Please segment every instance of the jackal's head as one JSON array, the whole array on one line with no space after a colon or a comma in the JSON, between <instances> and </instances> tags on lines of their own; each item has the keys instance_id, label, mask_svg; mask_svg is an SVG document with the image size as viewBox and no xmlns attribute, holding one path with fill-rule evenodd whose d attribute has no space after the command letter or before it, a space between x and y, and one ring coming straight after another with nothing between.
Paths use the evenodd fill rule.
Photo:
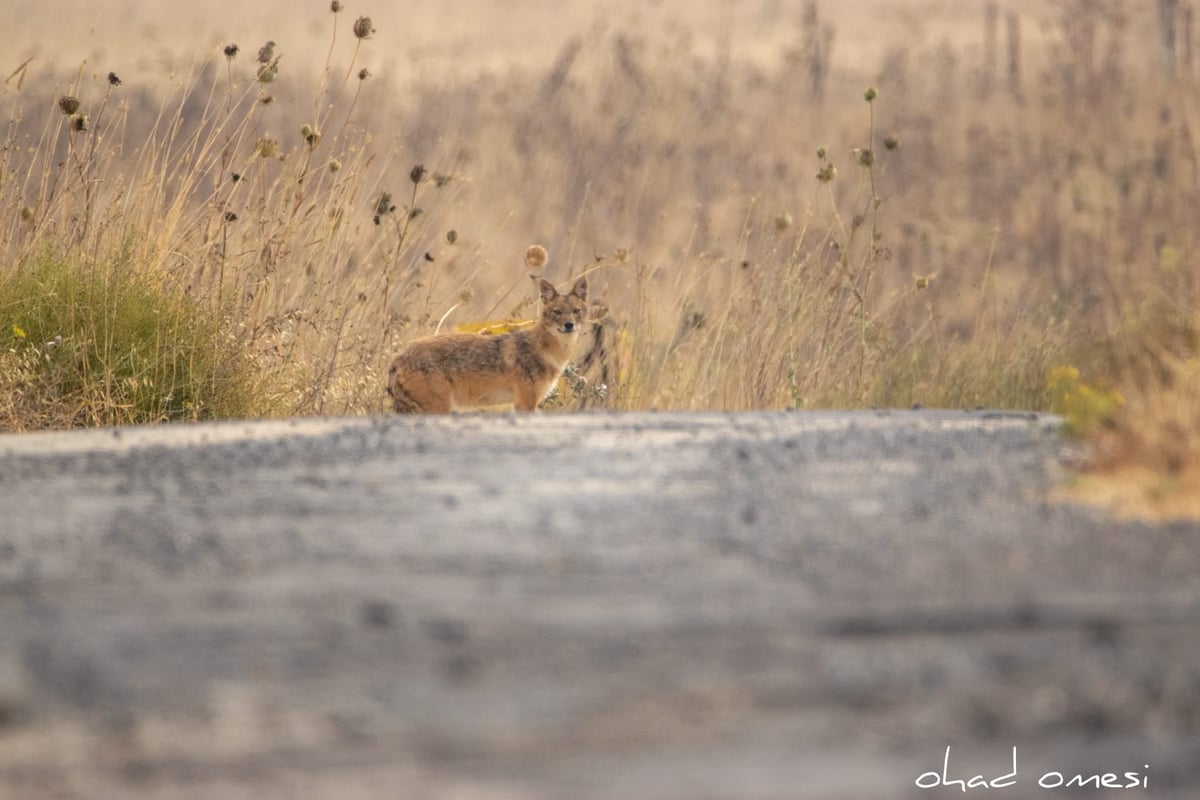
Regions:
<instances>
[{"instance_id":1,"label":"jackal's head","mask_svg":"<svg viewBox=\"0 0 1200 800\"><path fill-rule=\"evenodd\" d=\"M578 333L582 327L587 313L587 278L579 278L568 294L559 294L555 287L543 278L540 282L540 292L544 305L542 316L542 324L557 333L571 335Z\"/></svg>"}]
</instances>

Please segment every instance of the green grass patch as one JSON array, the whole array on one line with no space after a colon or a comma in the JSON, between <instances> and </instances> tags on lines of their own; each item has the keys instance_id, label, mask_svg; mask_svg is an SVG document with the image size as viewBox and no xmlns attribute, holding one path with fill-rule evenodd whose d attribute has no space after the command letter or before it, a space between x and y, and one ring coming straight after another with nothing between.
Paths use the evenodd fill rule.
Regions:
<instances>
[{"instance_id":1,"label":"green grass patch","mask_svg":"<svg viewBox=\"0 0 1200 800\"><path fill-rule=\"evenodd\" d=\"M44 253L0 277L0 358L5 363L0 371L0 428L21 429L91 425L135 424L254 416L265 410L257 407L254 372L246 351L227 332L221 318L182 291L134 269L122 259L89 265L78 258Z\"/></svg>"}]
</instances>

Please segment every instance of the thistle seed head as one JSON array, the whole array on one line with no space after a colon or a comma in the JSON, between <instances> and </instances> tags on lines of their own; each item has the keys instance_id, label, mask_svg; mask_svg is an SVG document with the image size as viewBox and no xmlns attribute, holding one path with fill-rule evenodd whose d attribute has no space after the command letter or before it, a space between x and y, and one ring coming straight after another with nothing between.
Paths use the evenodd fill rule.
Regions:
<instances>
[{"instance_id":1,"label":"thistle seed head","mask_svg":"<svg viewBox=\"0 0 1200 800\"><path fill-rule=\"evenodd\" d=\"M548 250L542 245L535 244L529 246L526 251L524 257L525 263L528 268L536 270L542 268L548 261Z\"/></svg>"},{"instance_id":2,"label":"thistle seed head","mask_svg":"<svg viewBox=\"0 0 1200 800\"><path fill-rule=\"evenodd\" d=\"M64 95L59 98L58 103L59 108L64 114L69 116L75 114L80 107L81 103L77 97L70 95Z\"/></svg>"},{"instance_id":3,"label":"thistle seed head","mask_svg":"<svg viewBox=\"0 0 1200 800\"><path fill-rule=\"evenodd\" d=\"M367 79L372 74L368 68L364 67L359 70L357 76L360 81Z\"/></svg>"},{"instance_id":4,"label":"thistle seed head","mask_svg":"<svg viewBox=\"0 0 1200 800\"><path fill-rule=\"evenodd\" d=\"M259 83L268 84L274 81L278 73L277 60L272 62L263 64L257 69L256 77Z\"/></svg>"},{"instance_id":5,"label":"thistle seed head","mask_svg":"<svg viewBox=\"0 0 1200 800\"><path fill-rule=\"evenodd\" d=\"M330 4L330 11L333 13L339 13L343 10L343 6L339 0L333 0Z\"/></svg>"},{"instance_id":6,"label":"thistle seed head","mask_svg":"<svg viewBox=\"0 0 1200 800\"><path fill-rule=\"evenodd\" d=\"M77 114L72 115L70 118L70 129L75 132L87 132L90 123L89 118L86 114Z\"/></svg>"},{"instance_id":7,"label":"thistle seed head","mask_svg":"<svg viewBox=\"0 0 1200 800\"><path fill-rule=\"evenodd\" d=\"M322 135L320 131L316 129L313 125L307 123L301 126L301 135L310 148L314 147L320 142Z\"/></svg>"},{"instance_id":8,"label":"thistle seed head","mask_svg":"<svg viewBox=\"0 0 1200 800\"><path fill-rule=\"evenodd\" d=\"M110 71L107 76L108 83L112 86L120 86L122 83L122 81L118 75L114 72Z\"/></svg>"},{"instance_id":9,"label":"thistle seed head","mask_svg":"<svg viewBox=\"0 0 1200 800\"><path fill-rule=\"evenodd\" d=\"M869 168L875 163L875 156L873 150L866 148L855 148L854 153L859 164L864 167Z\"/></svg>"},{"instance_id":10,"label":"thistle seed head","mask_svg":"<svg viewBox=\"0 0 1200 800\"><path fill-rule=\"evenodd\" d=\"M417 164L410 170L410 179L414 184L418 184L425 178L427 171L423 164Z\"/></svg>"},{"instance_id":11,"label":"thistle seed head","mask_svg":"<svg viewBox=\"0 0 1200 800\"><path fill-rule=\"evenodd\" d=\"M259 63L267 64L273 60L274 56L274 49L277 43L272 40L265 43L259 50L257 55L257 59Z\"/></svg>"},{"instance_id":12,"label":"thistle seed head","mask_svg":"<svg viewBox=\"0 0 1200 800\"><path fill-rule=\"evenodd\" d=\"M383 216L393 213L397 209L392 200L392 195L388 192L384 191L377 202L374 215L374 224L379 225Z\"/></svg>"},{"instance_id":13,"label":"thistle seed head","mask_svg":"<svg viewBox=\"0 0 1200 800\"><path fill-rule=\"evenodd\" d=\"M877 90L873 87L868 87L864 93L864 99L869 103L873 102L878 96Z\"/></svg>"},{"instance_id":14,"label":"thistle seed head","mask_svg":"<svg viewBox=\"0 0 1200 800\"><path fill-rule=\"evenodd\" d=\"M223 53L227 59L231 60L238 54L240 47L235 43L230 43L223 48Z\"/></svg>"},{"instance_id":15,"label":"thistle seed head","mask_svg":"<svg viewBox=\"0 0 1200 800\"><path fill-rule=\"evenodd\" d=\"M355 21L353 28L353 32L356 37L360 39L368 38L376 32L370 17L362 16Z\"/></svg>"},{"instance_id":16,"label":"thistle seed head","mask_svg":"<svg viewBox=\"0 0 1200 800\"><path fill-rule=\"evenodd\" d=\"M255 148L254 155L261 158L267 158L278 157L280 153L279 143L275 138L269 135L265 135L257 139Z\"/></svg>"}]
</instances>

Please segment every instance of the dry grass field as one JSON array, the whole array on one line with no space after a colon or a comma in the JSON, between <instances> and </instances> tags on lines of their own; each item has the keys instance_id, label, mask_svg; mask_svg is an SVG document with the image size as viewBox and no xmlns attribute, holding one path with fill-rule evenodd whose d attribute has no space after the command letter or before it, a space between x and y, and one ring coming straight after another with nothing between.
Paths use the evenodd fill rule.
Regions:
<instances>
[{"instance_id":1,"label":"dry grass field","mask_svg":"<svg viewBox=\"0 0 1200 800\"><path fill-rule=\"evenodd\" d=\"M615 3L451 0L434 5L307 2L207 3L181 9L114 1L53 3L7 22L0 42L0 428L12 430L215 417L383 412L386 361L404 341L434 330L527 319L535 313L526 246L545 244L551 261L534 272L561 285L586 271L596 300L592 338L555 402L558 407L749 409L890 406L1003 407L1058 411L1095 445L1096 471L1135 470L1161 507L1185 508L1200 484L1200 326L1196 210L1200 196L1200 69L1189 2L881 0Z\"/></svg>"}]
</instances>

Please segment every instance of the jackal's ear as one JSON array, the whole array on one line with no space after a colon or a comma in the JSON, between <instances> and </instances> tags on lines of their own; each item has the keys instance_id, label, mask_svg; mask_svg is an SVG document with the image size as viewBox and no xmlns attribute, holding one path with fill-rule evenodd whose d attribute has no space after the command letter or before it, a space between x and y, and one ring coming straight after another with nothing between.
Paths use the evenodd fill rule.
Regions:
<instances>
[{"instance_id":1,"label":"jackal's ear","mask_svg":"<svg viewBox=\"0 0 1200 800\"><path fill-rule=\"evenodd\" d=\"M582 277L577 280L572 289L571 293L581 300L586 300L587 296L588 286L586 277Z\"/></svg>"},{"instance_id":2,"label":"jackal's ear","mask_svg":"<svg viewBox=\"0 0 1200 800\"><path fill-rule=\"evenodd\" d=\"M556 288L548 281L544 279L540 279L539 284L539 288L541 299L547 303L552 302L558 295Z\"/></svg>"}]
</instances>

